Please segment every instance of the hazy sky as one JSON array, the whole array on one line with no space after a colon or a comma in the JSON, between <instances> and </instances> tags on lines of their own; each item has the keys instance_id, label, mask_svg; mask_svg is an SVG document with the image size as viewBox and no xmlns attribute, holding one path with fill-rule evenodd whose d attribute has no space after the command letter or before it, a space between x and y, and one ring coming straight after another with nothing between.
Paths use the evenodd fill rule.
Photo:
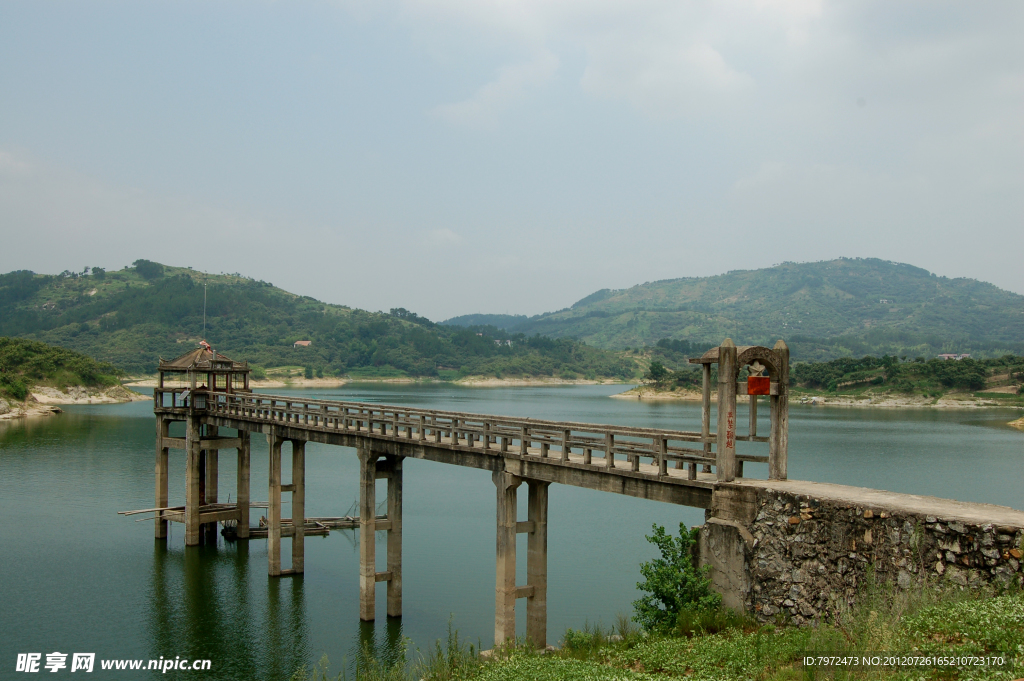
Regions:
<instances>
[{"instance_id":1,"label":"hazy sky","mask_svg":"<svg viewBox=\"0 0 1024 681\"><path fill-rule=\"evenodd\" d=\"M25 268L49 273L92 266L119 268L139 258L252 276L318 299L376 310L402 306L436 319L472 312L536 313L564 307L596 289L840 256L870 256L912 263L947 276L975 277L1024 294L1024 2L687 0L374 0L347 2L53 2L0 0L0 271Z\"/></svg>"}]
</instances>

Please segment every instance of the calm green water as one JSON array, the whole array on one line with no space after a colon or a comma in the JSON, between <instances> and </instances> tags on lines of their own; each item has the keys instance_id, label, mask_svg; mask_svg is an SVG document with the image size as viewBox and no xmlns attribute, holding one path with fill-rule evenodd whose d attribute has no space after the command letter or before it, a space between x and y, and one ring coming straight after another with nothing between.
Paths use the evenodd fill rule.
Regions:
<instances>
[{"instance_id":1,"label":"calm green water","mask_svg":"<svg viewBox=\"0 0 1024 681\"><path fill-rule=\"evenodd\" d=\"M364 640L386 654L407 638L421 648L444 636L450 617L462 636L489 648L493 633L495 492L489 473L415 460L405 463L404 618L387 623L381 584L377 624L361 625L358 619L358 547L352 531L307 539L306 575L298 579L269 580L266 573L266 543L262 540L184 549L182 525L172 524L167 543L152 540L152 522L135 523L115 512L153 505L153 420L149 402L124 405L68 408L60 417L0 425L0 678L13 677L17 652L95 652L99 658L209 658L214 670L176 674L211 679L286 679L299 664L311 663L327 653L338 671ZM1007 505L1024 509L1020 483L1024 469L1024 433L1006 427L1014 411L896 411L795 406L791 414L790 476ZM701 524L703 511L554 485L550 494L549 637L589 620L610 625L618 612L630 612L640 563L653 555L643 536L653 524ZM361 385L301 393L307 395L557 419L699 430L698 406L608 399L622 386L472 389L443 385ZM346 515L356 501L358 464L353 450L312 444L307 447L307 515ZM253 499L266 499L266 442L253 438ZM183 503L184 454L172 449L171 503ZM234 488L232 457L222 457L221 495ZM112 678L146 677L153 672L106 672ZM764 477L766 472L748 464L747 475Z\"/></svg>"}]
</instances>

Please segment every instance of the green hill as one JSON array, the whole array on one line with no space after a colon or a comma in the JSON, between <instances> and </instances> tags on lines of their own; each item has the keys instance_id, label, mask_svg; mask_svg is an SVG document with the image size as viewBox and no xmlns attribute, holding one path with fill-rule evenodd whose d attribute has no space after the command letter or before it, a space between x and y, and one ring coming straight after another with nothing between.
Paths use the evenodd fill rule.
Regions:
<instances>
[{"instance_id":1,"label":"green hill","mask_svg":"<svg viewBox=\"0 0 1024 681\"><path fill-rule=\"evenodd\" d=\"M701 347L717 344L727 336L739 343L772 345L780 336L790 344L795 360L823 360L844 356L883 355L929 356L944 351L990 356L1024 352L1024 297L973 279L939 277L915 266L874 259L843 259L814 263L787 263L767 269L731 272L718 276L657 281L620 290L600 290L565 309L505 326L511 331L561 338L577 338L593 346L616 349L656 344L661 339L685 341Z\"/></svg>"},{"instance_id":2,"label":"green hill","mask_svg":"<svg viewBox=\"0 0 1024 681\"><path fill-rule=\"evenodd\" d=\"M629 378L637 369L634 361L570 339L553 339L508 333L493 327L443 327L403 309L377 313L328 304L281 290L268 283L236 275L210 275L142 260L130 268L110 273L101 270L45 276L22 270L0 275L0 335L26 337L82 352L131 373L153 373L159 357L173 358L193 348L203 335L204 283L208 284L205 339L224 354L262 367L299 366L321 375L398 376L455 378L466 375L509 376L555 376L569 378ZM298 340L311 340L310 347L293 347Z\"/></svg>"},{"instance_id":3,"label":"green hill","mask_svg":"<svg viewBox=\"0 0 1024 681\"><path fill-rule=\"evenodd\" d=\"M83 354L37 341L15 338L0 337L0 397L6 396L19 400L24 400L30 388L39 385L63 389L70 386L101 387L119 385L118 370L111 365L99 362Z\"/></svg>"}]
</instances>

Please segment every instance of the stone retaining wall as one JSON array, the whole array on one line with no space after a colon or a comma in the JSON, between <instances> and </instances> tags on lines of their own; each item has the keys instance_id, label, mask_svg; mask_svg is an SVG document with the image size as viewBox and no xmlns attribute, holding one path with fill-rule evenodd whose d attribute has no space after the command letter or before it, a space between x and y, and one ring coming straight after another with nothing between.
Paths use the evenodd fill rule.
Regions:
<instances>
[{"instance_id":1,"label":"stone retaining wall","mask_svg":"<svg viewBox=\"0 0 1024 681\"><path fill-rule=\"evenodd\" d=\"M1024 532L1021 528L971 524L959 520L825 500L776 491L758 491L750 522L709 518L701 532L700 550L702 563L711 564L714 584L725 595L725 605L750 611L763 620L773 619L780 613L789 614L797 624L809 623L835 612L839 607L852 604L858 588L872 572L876 581L906 589L925 580L969 589L987 583L1022 584L1021 561Z\"/></svg>"}]
</instances>

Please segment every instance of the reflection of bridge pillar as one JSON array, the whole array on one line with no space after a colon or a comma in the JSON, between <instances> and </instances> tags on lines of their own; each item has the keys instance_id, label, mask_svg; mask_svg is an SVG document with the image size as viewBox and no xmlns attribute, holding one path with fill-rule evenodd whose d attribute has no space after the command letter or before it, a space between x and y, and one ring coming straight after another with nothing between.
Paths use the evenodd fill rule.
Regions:
<instances>
[{"instance_id":1,"label":"reflection of bridge pillar","mask_svg":"<svg viewBox=\"0 0 1024 681\"><path fill-rule=\"evenodd\" d=\"M200 469L200 430L201 426L198 417L190 416L186 420L186 489L185 512L185 542L187 546L194 546L199 544L200 535L199 516L201 478L203 473Z\"/></svg>"},{"instance_id":2,"label":"reflection of bridge pillar","mask_svg":"<svg viewBox=\"0 0 1024 681\"><path fill-rule=\"evenodd\" d=\"M164 444L164 438L168 436L169 421L165 420L163 416L156 415L156 453L155 476L155 507L159 509L166 508L169 502L169 474L168 449ZM157 509L155 520L155 538L160 539L167 538L167 521L164 517L164 512Z\"/></svg>"},{"instance_id":3,"label":"reflection of bridge pillar","mask_svg":"<svg viewBox=\"0 0 1024 681\"><path fill-rule=\"evenodd\" d=\"M249 537L250 515L250 457L251 453L250 436L249 431L238 430L239 446L237 450L237 507L239 512L236 530L238 539L245 539Z\"/></svg>"}]
</instances>

